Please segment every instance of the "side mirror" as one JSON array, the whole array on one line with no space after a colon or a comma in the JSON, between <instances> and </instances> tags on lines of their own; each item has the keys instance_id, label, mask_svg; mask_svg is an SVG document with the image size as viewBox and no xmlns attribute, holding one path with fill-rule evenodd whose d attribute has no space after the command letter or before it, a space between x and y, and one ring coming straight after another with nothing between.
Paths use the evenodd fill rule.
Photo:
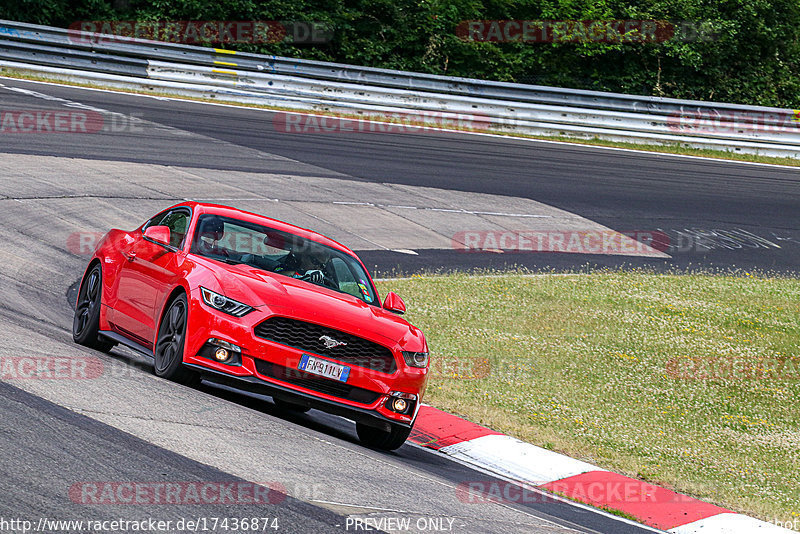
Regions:
<instances>
[{"instance_id":1,"label":"side mirror","mask_svg":"<svg viewBox=\"0 0 800 534\"><path fill-rule=\"evenodd\" d=\"M406 307L403 301L400 296L393 292L389 292L386 296L383 304L383 308L391 312L401 315L405 313Z\"/></svg>"},{"instance_id":2,"label":"side mirror","mask_svg":"<svg viewBox=\"0 0 800 534\"><path fill-rule=\"evenodd\" d=\"M144 232L144 236L149 239L163 245L169 245L171 238L171 233L169 227L165 226L152 226L147 228Z\"/></svg>"}]
</instances>

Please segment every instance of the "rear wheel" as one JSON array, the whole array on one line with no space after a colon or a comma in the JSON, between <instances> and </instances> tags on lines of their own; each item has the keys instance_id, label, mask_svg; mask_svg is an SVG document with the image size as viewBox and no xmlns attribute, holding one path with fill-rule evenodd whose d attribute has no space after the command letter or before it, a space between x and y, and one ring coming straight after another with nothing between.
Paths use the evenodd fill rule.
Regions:
<instances>
[{"instance_id":1,"label":"rear wheel","mask_svg":"<svg viewBox=\"0 0 800 534\"><path fill-rule=\"evenodd\" d=\"M370 447L383 450L390 451L397 449L404 443L410 434L412 428L400 427L402 426L391 425L389 431L383 430L360 423L356 423L356 429L357 433L362 443Z\"/></svg>"},{"instance_id":2,"label":"rear wheel","mask_svg":"<svg viewBox=\"0 0 800 534\"><path fill-rule=\"evenodd\" d=\"M89 272L83 280L79 291L73 322L72 333L74 341L79 344L107 352L116 344L99 334L99 321L102 292L102 270L100 264L96 264Z\"/></svg>"},{"instance_id":3,"label":"rear wheel","mask_svg":"<svg viewBox=\"0 0 800 534\"><path fill-rule=\"evenodd\" d=\"M156 345L154 353L154 371L157 376L188 385L198 384L200 380L199 374L186 368L183 364L183 356L187 326L188 310L188 303L185 295L181 294L172 300L163 316L159 327Z\"/></svg>"},{"instance_id":4,"label":"rear wheel","mask_svg":"<svg viewBox=\"0 0 800 534\"><path fill-rule=\"evenodd\" d=\"M309 411L310 407L305 406L285 401L277 398L273 398L273 401L277 408L281 410L286 412L301 413L305 413Z\"/></svg>"}]
</instances>

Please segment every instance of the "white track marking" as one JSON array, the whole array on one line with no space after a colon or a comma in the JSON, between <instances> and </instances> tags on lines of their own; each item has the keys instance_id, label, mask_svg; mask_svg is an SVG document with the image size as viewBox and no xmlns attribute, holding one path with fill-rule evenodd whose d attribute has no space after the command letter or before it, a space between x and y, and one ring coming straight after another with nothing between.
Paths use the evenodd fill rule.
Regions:
<instances>
[{"instance_id":1,"label":"white track marking","mask_svg":"<svg viewBox=\"0 0 800 534\"><path fill-rule=\"evenodd\" d=\"M440 131L449 133L515 140L535 143L550 144L573 147L577 149L595 149L676 158L683 158L724 164L760 166L790 170L798 168L793 166L768 163L740 161L728 159L689 155L616 147L611 147L585 144L578 142L536 139L489 133L441 129ZM120 94L163 101L171 101L240 109L251 109L255 111L274 113L278 112L295 115L312 116L321 116L314 113L276 110L213 102L208 102L171 97L133 93L122 90L112 90L79 86L61 83L29 80L0 76L0 79L4 79L26 83L32 83L107 93ZM362 119L351 119L360 122L370 122L378 124L395 126L396 123L377 121L369 121ZM6 87L1 84L0 87Z\"/></svg>"},{"instance_id":2,"label":"white track marking","mask_svg":"<svg viewBox=\"0 0 800 534\"><path fill-rule=\"evenodd\" d=\"M796 532L773 524L758 520L744 515L729 513L723 513L686 524L667 531L676 534L780 534Z\"/></svg>"},{"instance_id":3,"label":"white track marking","mask_svg":"<svg viewBox=\"0 0 800 534\"><path fill-rule=\"evenodd\" d=\"M607 471L596 466L522 441L507 435L488 435L440 448L441 453L460 459L466 463L483 466L491 471L520 480L530 481L536 485L541 485L591 471Z\"/></svg>"}]
</instances>

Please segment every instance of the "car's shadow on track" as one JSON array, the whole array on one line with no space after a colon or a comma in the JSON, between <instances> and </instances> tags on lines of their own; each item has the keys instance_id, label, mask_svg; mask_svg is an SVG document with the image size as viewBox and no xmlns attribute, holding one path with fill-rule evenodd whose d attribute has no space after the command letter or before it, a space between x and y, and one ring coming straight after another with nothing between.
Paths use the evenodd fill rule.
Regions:
<instances>
[{"instance_id":1,"label":"car's shadow on track","mask_svg":"<svg viewBox=\"0 0 800 534\"><path fill-rule=\"evenodd\" d=\"M191 388L198 391L258 412L287 421L292 423L360 446L360 442L355 432L355 425L346 419L315 410L305 413L292 412L278 407L272 402L271 397L242 391L204 379L200 384ZM126 368L126 372L138 372L154 375L153 359L118 345L105 355L113 359L112 364L118 368ZM191 387L175 383L169 383L174 387ZM169 381L158 378L166 383Z\"/></svg>"},{"instance_id":2,"label":"car's shadow on track","mask_svg":"<svg viewBox=\"0 0 800 534\"><path fill-rule=\"evenodd\" d=\"M249 409L291 422L300 426L361 446L360 441L355 432L354 424L343 418L315 410L305 414L285 410L278 407L272 402L270 397L242 391L207 380L198 385L194 389ZM107 355L118 368L125 368L127 372L141 372L153 375L153 360L130 349L117 345ZM80 282L79 279L66 290L66 297L70 307L74 309ZM393 452L375 451L387 454L394 454ZM176 387L185 387L178 384L172 384Z\"/></svg>"},{"instance_id":3,"label":"car's shadow on track","mask_svg":"<svg viewBox=\"0 0 800 534\"><path fill-rule=\"evenodd\" d=\"M350 442L358 445L359 441L355 433L355 426L346 429L340 427L349 426L349 420L336 416L332 416L316 410L312 410L307 413L300 413L288 411L280 408L271 401L270 397L241 391L219 384L205 380L196 389L216 397L265 414L282 419L315 431Z\"/></svg>"}]
</instances>

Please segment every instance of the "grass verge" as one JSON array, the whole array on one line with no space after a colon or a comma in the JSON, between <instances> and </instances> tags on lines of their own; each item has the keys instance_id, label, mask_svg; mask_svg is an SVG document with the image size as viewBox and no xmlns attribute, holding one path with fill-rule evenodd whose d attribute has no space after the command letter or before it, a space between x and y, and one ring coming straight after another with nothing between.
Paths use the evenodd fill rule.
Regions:
<instances>
[{"instance_id":1,"label":"grass verge","mask_svg":"<svg viewBox=\"0 0 800 534\"><path fill-rule=\"evenodd\" d=\"M427 333L432 355L432 372L426 397L427 403L532 443L768 521L800 518L800 350L800 279L755 276L746 273L741 276L656 274L635 271L534 277L519 273L500 276L439 275L382 281L380 289L398 291L409 306L408 319Z\"/></svg>"},{"instance_id":2,"label":"grass verge","mask_svg":"<svg viewBox=\"0 0 800 534\"><path fill-rule=\"evenodd\" d=\"M760 163L795 167L800 166L800 160L796 159L747 154L718 150L694 148L677 143L658 145L639 143L630 143L613 141L597 138L583 139L560 136L541 136L490 130L472 130L465 128L451 128L455 130L476 132L520 138L570 143L574 144L625 149L652 152L756 163ZM55 77L43 75L33 75L8 68L0 67L0 76L15 79L56 83L69 86L94 88L124 93L152 95L199 102L210 102L235 106L278 111L292 111L352 119L371 120L363 115L331 112L320 110L312 111L287 107L263 105L230 101L224 99L192 97L161 91L122 89L89 82L66 81ZM410 121L400 121L388 119L380 122L401 123L408 126L431 126L425 123Z\"/></svg>"}]
</instances>

